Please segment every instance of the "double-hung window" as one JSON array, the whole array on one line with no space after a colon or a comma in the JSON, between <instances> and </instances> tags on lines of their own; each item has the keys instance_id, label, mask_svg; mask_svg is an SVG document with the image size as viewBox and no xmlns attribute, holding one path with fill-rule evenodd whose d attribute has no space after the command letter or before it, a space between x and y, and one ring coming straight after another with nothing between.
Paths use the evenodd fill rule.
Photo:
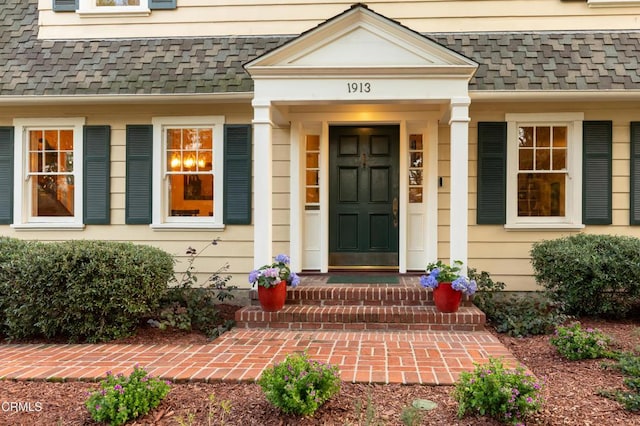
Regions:
<instances>
[{"instance_id":1,"label":"double-hung window","mask_svg":"<svg viewBox=\"0 0 640 426\"><path fill-rule=\"evenodd\" d=\"M16 129L15 136L15 167L14 192L16 196L14 206L14 227L82 227L82 158L83 136L82 127L85 119L15 119L14 124Z\"/></svg>"},{"instance_id":2,"label":"double-hung window","mask_svg":"<svg viewBox=\"0 0 640 426\"><path fill-rule=\"evenodd\" d=\"M222 226L222 189L223 163L222 159L224 124L224 117L208 116L191 118L159 117L153 119L154 133L154 161L156 173L154 179L154 192L153 225L159 227L215 227Z\"/></svg>"},{"instance_id":3,"label":"double-hung window","mask_svg":"<svg viewBox=\"0 0 640 426\"><path fill-rule=\"evenodd\" d=\"M507 226L520 227L566 227L581 226L582 192L582 114L562 113L558 114L507 114Z\"/></svg>"},{"instance_id":4,"label":"double-hung window","mask_svg":"<svg viewBox=\"0 0 640 426\"><path fill-rule=\"evenodd\" d=\"M149 14L150 12L148 0L79 0L78 7L78 13L101 14Z\"/></svg>"}]
</instances>

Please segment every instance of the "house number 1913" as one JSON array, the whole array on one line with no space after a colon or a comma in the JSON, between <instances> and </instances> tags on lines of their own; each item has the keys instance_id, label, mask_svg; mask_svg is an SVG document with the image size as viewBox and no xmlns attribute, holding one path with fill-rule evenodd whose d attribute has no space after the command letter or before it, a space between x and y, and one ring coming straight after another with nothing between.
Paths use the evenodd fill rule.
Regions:
<instances>
[{"instance_id":1,"label":"house number 1913","mask_svg":"<svg viewBox=\"0 0 640 426\"><path fill-rule=\"evenodd\" d=\"M348 93L367 93L371 92L371 84L368 82L359 82L361 83L355 82L349 82L348 84L347 82L348 88Z\"/></svg>"}]
</instances>

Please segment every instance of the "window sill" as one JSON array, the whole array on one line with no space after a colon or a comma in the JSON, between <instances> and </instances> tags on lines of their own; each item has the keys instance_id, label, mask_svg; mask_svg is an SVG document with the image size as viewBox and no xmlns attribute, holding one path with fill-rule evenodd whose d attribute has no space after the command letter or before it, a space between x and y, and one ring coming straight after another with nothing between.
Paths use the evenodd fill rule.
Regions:
<instances>
[{"instance_id":1,"label":"window sill","mask_svg":"<svg viewBox=\"0 0 640 426\"><path fill-rule=\"evenodd\" d=\"M197 223L171 223L151 224L150 226L153 230L160 231L167 231L180 230L189 231L191 230L196 231L207 230L218 231L222 231L226 228L224 224Z\"/></svg>"},{"instance_id":2,"label":"window sill","mask_svg":"<svg viewBox=\"0 0 640 426\"><path fill-rule=\"evenodd\" d=\"M552 230L578 231L585 228L585 225L581 224L561 223L519 223L517 224L505 224L504 229L508 231L529 231Z\"/></svg>"},{"instance_id":3,"label":"window sill","mask_svg":"<svg viewBox=\"0 0 640 426\"><path fill-rule=\"evenodd\" d=\"M588 7L628 7L640 6L640 0L588 0Z\"/></svg>"},{"instance_id":4,"label":"window sill","mask_svg":"<svg viewBox=\"0 0 640 426\"><path fill-rule=\"evenodd\" d=\"M151 9L139 9L137 10L113 10L109 11L95 10L77 10L76 13L82 17L92 18L97 17L145 17L151 14Z\"/></svg>"},{"instance_id":5,"label":"window sill","mask_svg":"<svg viewBox=\"0 0 640 426\"><path fill-rule=\"evenodd\" d=\"M84 224L75 224L53 223L28 223L24 224L13 224L9 226L17 231L42 230L79 231L84 230L85 226Z\"/></svg>"}]
</instances>

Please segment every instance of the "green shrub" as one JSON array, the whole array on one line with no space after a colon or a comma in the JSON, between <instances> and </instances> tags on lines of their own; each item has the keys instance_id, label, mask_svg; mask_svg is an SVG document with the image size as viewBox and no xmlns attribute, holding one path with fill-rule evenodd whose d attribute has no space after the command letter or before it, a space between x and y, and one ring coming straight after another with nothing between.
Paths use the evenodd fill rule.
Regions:
<instances>
[{"instance_id":1,"label":"green shrub","mask_svg":"<svg viewBox=\"0 0 640 426\"><path fill-rule=\"evenodd\" d=\"M72 341L85 340L90 342L103 341L123 337L132 333L140 320L157 308L160 299L166 290L168 281L173 275L173 261L170 255L156 248L125 243L97 241L66 241L54 243L30 242L24 250L3 266L9 274L6 292L8 296L3 305L4 329L5 338L14 339L44 336L48 338L63 337Z\"/></svg>"},{"instance_id":2,"label":"green shrub","mask_svg":"<svg viewBox=\"0 0 640 426\"><path fill-rule=\"evenodd\" d=\"M323 404L340 390L340 377L338 368L318 361L309 360L306 354L291 354L284 361L266 369L258 381L268 401L285 413L290 413L298 415L312 415Z\"/></svg>"},{"instance_id":3,"label":"green shrub","mask_svg":"<svg viewBox=\"0 0 640 426\"><path fill-rule=\"evenodd\" d=\"M622 404L627 411L640 411L640 356L632 353L622 353L618 358L618 362L614 367L619 370L625 375L624 384L628 390L601 391L600 394L607 397L615 400Z\"/></svg>"},{"instance_id":4,"label":"green shrub","mask_svg":"<svg viewBox=\"0 0 640 426\"><path fill-rule=\"evenodd\" d=\"M209 247L218 245L220 239L215 239L198 252L190 246L186 252L188 256L187 267L179 278L173 277L167 292L161 301L160 309L156 316L158 320L151 320L152 323L163 329L169 326L185 330L197 330L202 332L210 338L217 337L220 332L228 330L236 324L232 320L219 327L220 320L219 311L216 305L216 300L221 302L234 297L232 291L238 287L227 285L232 276L223 274L228 270L228 264L224 265L208 277L205 286L197 287L198 280L194 263L197 257Z\"/></svg>"},{"instance_id":5,"label":"green shrub","mask_svg":"<svg viewBox=\"0 0 640 426\"><path fill-rule=\"evenodd\" d=\"M512 423L522 422L526 416L539 410L542 402L541 389L541 384L521 366L514 369L506 369L500 360L491 358L486 364L477 364L473 372L462 372L454 390L454 397L458 403L458 416L461 418L467 414L477 414L491 417L503 422Z\"/></svg>"},{"instance_id":6,"label":"green shrub","mask_svg":"<svg viewBox=\"0 0 640 426\"><path fill-rule=\"evenodd\" d=\"M562 308L568 315L585 316L626 317L640 301L640 239L622 236L578 234L558 239L542 241L534 244L531 251L532 264L537 282L544 287L552 300L561 304Z\"/></svg>"},{"instance_id":7,"label":"green shrub","mask_svg":"<svg viewBox=\"0 0 640 426\"><path fill-rule=\"evenodd\" d=\"M478 290L473 299L474 304L485 313L488 322L500 333L504 333L517 337L551 333L555 327L566 320L566 316L559 312L555 305L548 300L544 295L534 294L525 296L519 295L507 295L502 292L506 286L502 281L494 282L489 273L483 271L479 274L475 269L469 268L468 272L469 278L476 280Z\"/></svg>"},{"instance_id":8,"label":"green shrub","mask_svg":"<svg viewBox=\"0 0 640 426\"><path fill-rule=\"evenodd\" d=\"M0 336L6 335L7 329L5 325L6 319L6 311L11 305L11 290L13 285L14 273L13 263L15 259L21 257L29 245L26 241L13 238L4 237L0 237Z\"/></svg>"},{"instance_id":9,"label":"green shrub","mask_svg":"<svg viewBox=\"0 0 640 426\"><path fill-rule=\"evenodd\" d=\"M550 338L550 342L564 358L571 360L593 359L605 357L610 357L613 353L608 349L611 339L600 330L591 328L583 329L579 322L575 322L568 326L561 326L557 327L555 334Z\"/></svg>"},{"instance_id":10,"label":"green shrub","mask_svg":"<svg viewBox=\"0 0 640 426\"><path fill-rule=\"evenodd\" d=\"M129 377L119 374L115 377L111 372L107 372L107 378L100 383L100 389L90 395L85 404L91 415L95 421L108 423L112 425L121 425L132 419L145 415L160 404L162 400L170 392L170 384L155 378L150 377L144 369L135 366L133 371Z\"/></svg>"}]
</instances>

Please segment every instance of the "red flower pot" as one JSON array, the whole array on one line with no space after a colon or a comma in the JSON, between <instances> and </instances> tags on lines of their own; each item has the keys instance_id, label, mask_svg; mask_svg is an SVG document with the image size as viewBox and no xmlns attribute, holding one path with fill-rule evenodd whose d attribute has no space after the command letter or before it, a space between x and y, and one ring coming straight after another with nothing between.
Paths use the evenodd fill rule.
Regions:
<instances>
[{"instance_id":1,"label":"red flower pot","mask_svg":"<svg viewBox=\"0 0 640 426\"><path fill-rule=\"evenodd\" d=\"M451 283L440 283L433 291L433 295L436 308L439 312L448 313L452 313L457 311L461 302L462 296L462 292L452 288Z\"/></svg>"},{"instance_id":2,"label":"red flower pot","mask_svg":"<svg viewBox=\"0 0 640 426\"><path fill-rule=\"evenodd\" d=\"M267 288L262 286L258 286L258 298L261 306L264 311L271 312L279 311L284 306L286 298L286 281L284 280L274 286Z\"/></svg>"}]
</instances>

